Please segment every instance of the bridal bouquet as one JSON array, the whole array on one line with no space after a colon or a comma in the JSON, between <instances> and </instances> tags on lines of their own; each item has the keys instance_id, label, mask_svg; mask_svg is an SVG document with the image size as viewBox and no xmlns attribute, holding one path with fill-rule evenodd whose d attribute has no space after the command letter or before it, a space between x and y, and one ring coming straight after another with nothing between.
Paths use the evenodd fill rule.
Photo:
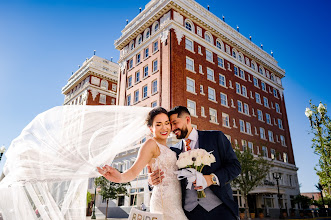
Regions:
<instances>
[{"instance_id":1,"label":"bridal bouquet","mask_svg":"<svg viewBox=\"0 0 331 220\"><path fill-rule=\"evenodd\" d=\"M212 153L208 153L206 150L202 149L195 149L189 151L183 152L180 154L176 164L180 170L175 172L178 176L179 181L180 180L186 178L188 179L187 189L191 189L193 183L196 179L196 185L198 186L202 186L205 181L205 180L202 173L201 172L204 166L211 166L212 163L216 162L214 155ZM198 190L198 198L202 198L206 197L204 190Z\"/></svg>"}]
</instances>

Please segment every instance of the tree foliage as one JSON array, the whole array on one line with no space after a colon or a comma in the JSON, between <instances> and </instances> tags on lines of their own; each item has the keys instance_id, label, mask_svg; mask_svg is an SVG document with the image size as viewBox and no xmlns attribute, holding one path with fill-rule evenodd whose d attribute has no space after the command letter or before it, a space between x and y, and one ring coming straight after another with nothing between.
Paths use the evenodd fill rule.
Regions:
<instances>
[{"instance_id":1,"label":"tree foliage","mask_svg":"<svg viewBox=\"0 0 331 220\"><path fill-rule=\"evenodd\" d=\"M330 196L331 180L331 120L327 114L327 110L326 106L321 103L317 106L310 102L310 108L306 108L305 114L308 117L310 122L311 132L314 136L312 140L312 148L314 149L314 153L319 156L319 160L318 164L315 168L316 172L320 179L320 183L326 190L325 192Z\"/></svg>"},{"instance_id":2,"label":"tree foliage","mask_svg":"<svg viewBox=\"0 0 331 220\"><path fill-rule=\"evenodd\" d=\"M296 196L293 201L295 201L293 202L297 204L303 209L308 209L311 204L312 204L313 200L310 198L306 196L302 195L300 195L300 194Z\"/></svg>"},{"instance_id":3,"label":"tree foliage","mask_svg":"<svg viewBox=\"0 0 331 220\"><path fill-rule=\"evenodd\" d=\"M271 163L266 160L261 156L256 157L247 150L241 152L237 149L235 152L239 161L241 165L242 172L237 178L233 180L233 185L240 190L241 194L245 198L246 219L247 217L247 213L249 208L248 205L247 197L249 193L262 183L265 178L269 172L271 167Z\"/></svg>"}]
</instances>

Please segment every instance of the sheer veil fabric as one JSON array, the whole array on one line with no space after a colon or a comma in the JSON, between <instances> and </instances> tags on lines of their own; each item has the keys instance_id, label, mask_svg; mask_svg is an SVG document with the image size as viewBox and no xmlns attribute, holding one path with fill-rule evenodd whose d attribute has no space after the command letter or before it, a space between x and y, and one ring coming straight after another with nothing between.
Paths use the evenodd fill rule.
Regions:
<instances>
[{"instance_id":1,"label":"sheer veil fabric","mask_svg":"<svg viewBox=\"0 0 331 220\"><path fill-rule=\"evenodd\" d=\"M146 117L151 108L143 107L108 106L59 106L38 115L22 132L11 144L6 154L7 159L4 169L5 178L0 183L0 210L5 220L19 219L24 220L38 219L39 215L43 219L85 219L86 207L86 194L89 178L100 176L96 171L96 167L106 164L110 164L118 153L138 147L140 140L151 133L145 124Z\"/></svg>"}]
</instances>

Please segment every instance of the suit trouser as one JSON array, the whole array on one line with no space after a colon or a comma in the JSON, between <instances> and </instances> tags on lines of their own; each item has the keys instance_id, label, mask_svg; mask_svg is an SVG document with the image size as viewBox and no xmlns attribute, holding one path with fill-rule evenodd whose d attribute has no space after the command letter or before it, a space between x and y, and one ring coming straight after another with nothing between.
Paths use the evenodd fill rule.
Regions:
<instances>
[{"instance_id":1,"label":"suit trouser","mask_svg":"<svg viewBox=\"0 0 331 220\"><path fill-rule=\"evenodd\" d=\"M185 210L184 211L186 215L189 220L203 220L207 219L223 220L235 220L237 219L229 209L224 203L215 208L209 212L199 205L190 212L189 212Z\"/></svg>"}]
</instances>

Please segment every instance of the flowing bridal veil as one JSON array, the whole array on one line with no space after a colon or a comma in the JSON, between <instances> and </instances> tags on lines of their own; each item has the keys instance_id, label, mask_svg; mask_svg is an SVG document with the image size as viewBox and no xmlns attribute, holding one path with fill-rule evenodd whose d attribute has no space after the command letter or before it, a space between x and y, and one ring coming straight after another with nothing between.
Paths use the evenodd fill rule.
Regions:
<instances>
[{"instance_id":1,"label":"flowing bridal veil","mask_svg":"<svg viewBox=\"0 0 331 220\"><path fill-rule=\"evenodd\" d=\"M46 219L55 220L68 219L85 219L86 205L86 198L88 178L99 176L95 167L106 164L110 164L118 153L135 148L141 139L150 133L145 123L145 118L151 109L144 107L104 106L61 106L49 110L37 116L11 144L6 154L7 159L4 169L5 178L0 183L0 212L5 220Z\"/></svg>"}]
</instances>

